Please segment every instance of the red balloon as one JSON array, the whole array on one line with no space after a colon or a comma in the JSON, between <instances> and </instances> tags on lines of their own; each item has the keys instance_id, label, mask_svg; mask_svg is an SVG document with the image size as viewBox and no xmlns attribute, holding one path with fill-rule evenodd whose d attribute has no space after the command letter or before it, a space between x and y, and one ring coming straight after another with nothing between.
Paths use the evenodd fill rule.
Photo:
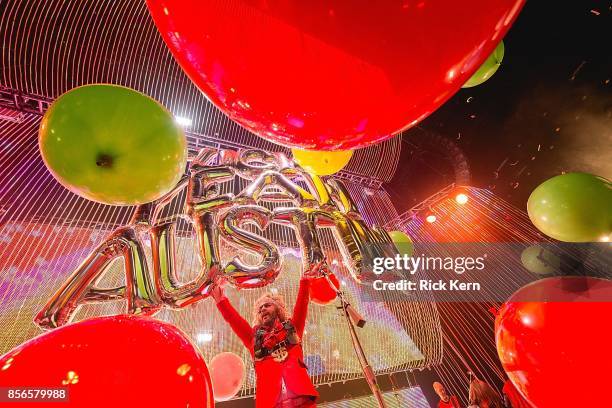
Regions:
<instances>
[{"instance_id":1,"label":"red balloon","mask_svg":"<svg viewBox=\"0 0 612 408\"><path fill-rule=\"evenodd\" d=\"M185 407L209 408L214 406L211 383L206 365L202 356L180 330L169 324L156 320L132 316L114 316L93 319L67 325L41 335L19 346L0 358L0 383L2 387L63 388L68 390L68 403L57 405L64 407ZM42 406L39 401L30 406ZM14 406L28 406L21 403Z\"/></svg>"},{"instance_id":2,"label":"red balloon","mask_svg":"<svg viewBox=\"0 0 612 408\"><path fill-rule=\"evenodd\" d=\"M386 0L367 2L340 0L322 2L297 0L277 1L251 0L147 0L147 4L159 31L173 54L189 77L211 101L231 118L259 136L283 145L315 150L356 149L379 142L416 124L435 110L456 92L473 74L501 40L522 7L524 0L424 0L420 1Z\"/></svg>"},{"instance_id":3,"label":"red balloon","mask_svg":"<svg viewBox=\"0 0 612 408\"><path fill-rule=\"evenodd\" d=\"M310 293L310 298L312 302L321 305L326 305L334 301L337 297L336 292L331 286L328 280L324 277L319 277L311 280L309 289ZM329 277L335 287L339 288L340 284L336 276L332 272Z\"/></svg>"},{"instance_id":4,"label":"red balloon","mask_svg":"<svg viewBox=\"0 0 612 408\"><path fill-rule=\"evenodd\" d=\"M235 396L240 390L244 382L245 368L243 360L235 354L230 352L225 352L216 355L210 362L209 367L213 387L214 397L216 401L224 401L229 400Z\"/></svg>"},{"instance_id":5,"label":"red balloon","mask_svg":"<svg viewBox=\"0 0 612 408\"><path fill-rule=\"evenodd\" d=\"M536 408L561 407L595 407L605 405L601 392L608 389L612 359L610 344L612 321L612 281L585 277L556 277L537 281L522 288L514 294L502 308L497 316L495 333L498 353L505 371L516 387Z\"/></svg>"}]
</instances>

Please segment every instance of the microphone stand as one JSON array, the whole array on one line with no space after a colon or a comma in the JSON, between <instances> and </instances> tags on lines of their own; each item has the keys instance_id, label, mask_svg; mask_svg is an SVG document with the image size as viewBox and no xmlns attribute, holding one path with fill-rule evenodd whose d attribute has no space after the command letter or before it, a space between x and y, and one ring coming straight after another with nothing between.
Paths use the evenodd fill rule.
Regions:
<instances>
[{"instance_id":1,"label":"microphone stand","mask_svg":"<svg viewBox=\"0 0 612 408\"><path fill-rule=\"evenodd\" d=\"M366 321L348 302L345 297L343 292L333 284L329 276L328 270L324 266L320 272L325 277L331 288L335 290L337 298L339 299L341 305L337 308L342 310L347 322L354 349L357 356L365 378L373 394L377 401L379 408L386 408L382 393L378 385L375 374L368 361L355 329L355 325L361 328L365 325Z\"/></svg>"}]
</instances>

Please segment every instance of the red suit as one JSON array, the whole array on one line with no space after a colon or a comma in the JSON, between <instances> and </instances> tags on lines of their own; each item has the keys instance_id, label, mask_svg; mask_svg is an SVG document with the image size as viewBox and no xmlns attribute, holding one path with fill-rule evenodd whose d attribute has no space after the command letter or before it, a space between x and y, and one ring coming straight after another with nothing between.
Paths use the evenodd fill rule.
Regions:
<instances>
[{"instance_id":1,"label":"red suit","mask_svg":"<svg viewBox=\"0 0 612 408\"><path fill-rule=\"evenodd\" d=\"M438 404L438 408L460 408L461 406L456 396L452 394L447 402L440 400Z\"/></svg>"},{"instance_id":2,"label":"red suit","mask_svg":"<svg viewBox=\"0 0 612 408\"><path fill-rule=\"evenodd\" d=\"M275 407L281 394L282 380L290 393L297 396L308 396L317 397L318 394L311 381L303 357L301 343L293 345L289 345L287 349L288 355L284 361L278 362L271 356L267 356L262 359L255 359L255 368L257 380L256 389L256 408L270 408ZM250 352L254 359L254 344L257 327L252 327L233 307L226 297L217 302L217 306L223 317ZM290 320L298 337L301 339L304 329L307 314L309 298L309 280L302 277L293 314Z\"/></svg>"}]
</instances>

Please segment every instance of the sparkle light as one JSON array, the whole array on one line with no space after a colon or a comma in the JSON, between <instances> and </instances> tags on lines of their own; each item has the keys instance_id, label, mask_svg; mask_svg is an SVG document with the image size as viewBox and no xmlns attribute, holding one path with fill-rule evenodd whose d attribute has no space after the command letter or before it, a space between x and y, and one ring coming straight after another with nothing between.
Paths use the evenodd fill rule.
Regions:
<instances>
[{"instance_id":1,"label":"sparkle light","mask_svg":"<svg viewBox=\"0 0 612 408\"><path fill-rule=\"evenodd\" d=\"M435 215L429 215L426 217L426 221L429 223L434 223L437 219Z\"/></svg>"}]
</instances>

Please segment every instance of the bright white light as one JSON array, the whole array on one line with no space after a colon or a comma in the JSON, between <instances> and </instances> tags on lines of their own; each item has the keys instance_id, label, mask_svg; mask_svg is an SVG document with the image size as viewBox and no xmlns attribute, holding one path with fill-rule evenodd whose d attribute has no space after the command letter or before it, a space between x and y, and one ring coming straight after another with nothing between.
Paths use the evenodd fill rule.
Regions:
<instances>
[{"instance_id":1,"label":"bright white light","mask_svg":"<svg viewBox=\"0 0 612 408\"><path fill-rule=\"evenodd\" d=\"M197 342L199 343L203 343L212 341L213 337L212 333L208 332L197 333Z\"/></svg>"},{"instance_id":2,"label":"bright white light","mask_svg":"<svg viewBox=\"0 0 612 408\"><path fill-rule=\"evenodd\" d=\"M191 119L179 116L175 116L175 120L178 125L185 127L189 127L192 125L192 121Z\"/></svg>"},{"instance_id":3,"label":"bright white light","mask_svg":"<svg viewBox=\"0 0 612 408\"><path fill-rule=\"evenodd\" d=\"M610 242L610 235L606 235L602 236L599 240L601 242Z\"/></svg>"},{"instance_id":4,"label":"bright white light","mask_svg":"<svg viewBox=\"0 0 612 408\"><path fill-rule=\"evenodd\" d=\"M468 202L468 196L465 194L461 193L457 195L455 199L458 204L462 205Z\"/></svg>"},{"instance_id":5,"label":"bright white light","mask_svg":"<svg viewBox=\"0 0 612 408\"><path fill-rule=\"evenodd\" d=\"M437 219L435 215L428 215L426 218L426 220L428 223L432 223L436 221Z\"/></svg>"}]
</instances>

